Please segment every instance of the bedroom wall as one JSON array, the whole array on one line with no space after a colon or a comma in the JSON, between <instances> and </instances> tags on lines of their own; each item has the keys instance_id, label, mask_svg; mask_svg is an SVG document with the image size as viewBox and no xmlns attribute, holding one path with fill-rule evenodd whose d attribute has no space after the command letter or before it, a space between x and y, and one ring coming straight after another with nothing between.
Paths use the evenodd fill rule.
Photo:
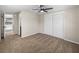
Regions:
<instances>
[{"instance_id":1,"label":"bedroom wall","mask_svg":"<svg viewBox=\"0 0 79 59\"><path fill-rule=\"evenodd\" d=\"M22 30L22 37L25 37L30 35L35 34L40 32L40 23L39 25L40 21L39 23L40 19L39 15L32 12L26 11L24 11L20 13L19 18L21 22Z\"/></svg>"},{"instance_id":2,"label":"bedroom wall","mask_svg":"<svg viewBox=\"0 0 79 59\"><path fill-rule=\"evenodd\" d=\"M64 25L64 36L65 40L71 41L79 44L79 8L74 9L65 11L65 15L63 16L65 16Z\"/></svg>"},{"instance_id":3,"label":"bedroom wall","mask_svg":"<svg viewBox=\"0 0 79 59\"><path fill-rule=\"evenodd\" d=\"M61 11L60 11L53 13L54 12L46 14L44 16L44 26L43 24L44 28L43 30L45 31L43 33L54 36L61 38L63 38L65 40L79 44L79 8L72 8L74 9L69 9Z\"/></svg>"},{"instance_id":4,"label":"bedroom wall","mask_svg":"<svg viewBox=\"0 0 79 59\"><path fill-rule=\"evenodd\" d=\"M43 28L44 30L44 14L41 14L40 17L40 33L43 33L44 32Z\"/></svg>"}]
</instances>

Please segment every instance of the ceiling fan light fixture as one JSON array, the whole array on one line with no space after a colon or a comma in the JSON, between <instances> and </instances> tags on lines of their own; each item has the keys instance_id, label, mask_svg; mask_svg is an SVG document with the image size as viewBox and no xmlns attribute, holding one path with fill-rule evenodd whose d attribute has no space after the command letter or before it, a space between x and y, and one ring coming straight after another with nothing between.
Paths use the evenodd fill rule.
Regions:
<instances>
[{"instance_id":1,"label":"ceiling fan light fixture","mask_svg":"<svg viewBox=\"0 0 79 59\"><path fill-rule=\"evenodd\" d=\"M40 12L44 12L42 9Z\"/></svg>"},{"instance_id":2,"label":"ceiling fan light fixture","mask_svg":"<svg viewBox=\"0 0 79 59\"><path fill-rule=\"evenodd\" d=\"M34 10L38 10L38 12L43 13L43 12L47 13L49 9L50 10L54 8L47 8L43 5L39 5L41 6L37 9L32 9Z\"/></svg>"}]
</instances>

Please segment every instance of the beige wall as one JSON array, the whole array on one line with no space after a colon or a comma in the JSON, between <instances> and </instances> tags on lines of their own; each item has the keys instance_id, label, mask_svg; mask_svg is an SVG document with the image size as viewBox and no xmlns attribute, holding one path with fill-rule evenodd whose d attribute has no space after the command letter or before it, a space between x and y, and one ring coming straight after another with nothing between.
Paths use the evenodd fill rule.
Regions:
<instances>
[{"instance_id":1,"label":"beige wall","mask_svg":"<svg viewBox=\"0 0 79 59\"><path fill-rule=\"evenodd\" d=\"M74 9L65 11L65 15L63 16L65 16L64 23L64 38L67 40L72 41L76 43L79 43L79 9L78 8Z\"/></svg>"},{"instance_id":2,"label":"beige wall","mask_svg":"<svg viewBox=\"0 0 79 59\"><path fill-rule=\"evenodd\" d=\"M44 30L44 15L42 15L44 14L40 15L40 22L39 20L40 26L40 33L43 33L44 32L43 28Z\"/></svg>"},{"instance_id":3,"label":"beige wall","mask_svg":"<svg viewBox=\"0 0 79 59\"><path fill-rule=\"evenodd\" d=\"M40 23L39 25L40 21L39 23L40 20L39 15L32 12L26 11L22 12L21 12L19 16L20 22L21 20L22 32L22 37L28 36L34 34L41 32L40 31Z\"/></svg>"}]
</instances>

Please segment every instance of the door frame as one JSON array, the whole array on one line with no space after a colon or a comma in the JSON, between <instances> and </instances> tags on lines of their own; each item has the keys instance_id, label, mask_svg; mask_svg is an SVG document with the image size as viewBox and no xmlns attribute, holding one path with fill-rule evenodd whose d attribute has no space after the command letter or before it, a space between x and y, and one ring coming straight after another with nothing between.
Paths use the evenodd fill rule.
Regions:
<instances>
[{"instance_id":1,"label":"door frame","mask_svg":"<svg viewBox=\"0 0 79 59\"><path fill-rule=\"evenodd\" d=\"M4 39L4 13L2 13L1 16L1 39Z\"/></svg>"}]
</instances>

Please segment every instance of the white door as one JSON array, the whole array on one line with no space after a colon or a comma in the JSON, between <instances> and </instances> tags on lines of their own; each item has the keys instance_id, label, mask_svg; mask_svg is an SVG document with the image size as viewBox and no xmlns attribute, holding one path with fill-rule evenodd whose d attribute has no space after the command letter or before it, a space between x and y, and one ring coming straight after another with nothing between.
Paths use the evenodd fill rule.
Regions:
<instances>
[{"instance_id":1,"label":"white door","mask_svg":"<svg viewBox=\"0 0 79 59\"><path fill-rule=\"evenodd\" d=\"M45 15L44 16L44 33L50 35L52 35L52 15L51 14L47 14Z\"/></svg>"},{"instance_id":2,"label":"white door","mask_svg":"<svg viewBox=\"0 0 79 59\"><path fill-rule=\"evenodd\" d=\"M53 14L52 25L52 30L53 28L52 32L52 35L60 38L64 38L64 13L62 12L57 13Z\"/></svg>"}]
</instances>

